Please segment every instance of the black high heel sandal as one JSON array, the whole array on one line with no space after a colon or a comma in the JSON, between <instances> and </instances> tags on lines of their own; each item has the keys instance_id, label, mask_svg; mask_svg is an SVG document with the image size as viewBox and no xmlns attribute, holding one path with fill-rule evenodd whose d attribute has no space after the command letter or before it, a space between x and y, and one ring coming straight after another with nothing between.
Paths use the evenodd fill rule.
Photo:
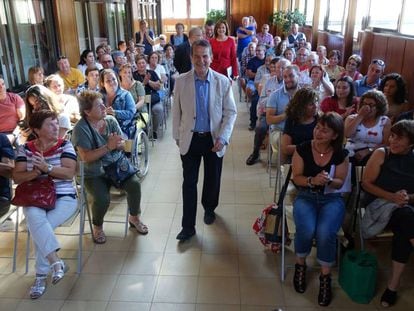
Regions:
<instances>
[{"instance_id":1,"label":"black high heel sandal","mask_svg":"<svg viewBox=\"0 0 414 311\"><path fill-rule=\"evenodd\" d=\"M295 290L299 293L304 293L306 289L306 265L295 264L295 271L293 281L294 286Z\"/></svg>"},{"instance_id":2,"label":"black high heel sandal","mask_svg":"<svg viewBox=\"0 0 414 311\"><path fill-rule=\"evenodd\" d=\"M397 299L397 292L391 290L387 287L381 297L381 305L384 307L389 307L395 304Z\"/></svg>"},{"instance_id":3,"label":"black high heel sandal","mask_svg":"<svg viewBox=\"0 0 414 311\"><path fill-rule=\"evenodd\" d=\"M330 303L332 299L331 277L331 275L330 274L324 275L321 274L319 278L320 282L320 288L318 298L318 304L321 306L328 306Z\"/></svg>"}]
</instances>

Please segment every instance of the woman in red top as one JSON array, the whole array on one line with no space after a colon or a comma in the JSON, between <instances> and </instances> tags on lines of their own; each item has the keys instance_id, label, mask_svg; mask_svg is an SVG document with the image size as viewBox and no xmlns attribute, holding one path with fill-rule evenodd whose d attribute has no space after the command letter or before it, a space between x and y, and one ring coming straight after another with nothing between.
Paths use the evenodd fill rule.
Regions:
<instances>
[{"instance_id":1,"label":"woman in red top","mask_svg":"<svg viewBox=\"0 0 414 311\"><path fill-rule=\"evenodd\" d=\"M355 113L357 109L357 99L355 96L355 91L353 81L350 77L346 76L345 77L339 78L336 83L334 96L327 97L321 102L320 107L321 111L325 113L332 111L336 112L341 115L344 120L348 115Z\"/></svg>"},{"instance_id":2,"label":"woman in red top","mask_svg":"<svg viewBox=\"0 0 414 311\"><path fill-rule=\"evenodd\" d=\"M214 38L211 39L210 42L212 48L213 58L211 65L212 69L226 76L229 76L228 68L231 67L231 73L234 78L238 76L238 70L236 48L235 42L233 38L229 36L229 27L226 21L220 21L216 23L214 30Z\"/></svg>"}]
</instances>

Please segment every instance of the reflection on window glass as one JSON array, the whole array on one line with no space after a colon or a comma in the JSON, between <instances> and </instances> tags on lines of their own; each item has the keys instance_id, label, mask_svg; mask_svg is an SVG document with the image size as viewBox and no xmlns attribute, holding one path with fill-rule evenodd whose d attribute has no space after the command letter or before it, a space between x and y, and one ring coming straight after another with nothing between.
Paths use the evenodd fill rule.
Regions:
<instances>
[{"instance_id":1,"label":"reflection on window glass","mask_svg":"<svg viewBox=\"0 0 414 311\"><path fill-rule=\"evenodd\" d=\"M402 4L402 0L394 0L391 2L388 0L377 0L371 1L370 14L370 22L369 27L375 27L393 30L397 30L398 24L399 15L401 10ZM406 1L407 3L412 1Z\"/></svg>"},{"instance_id":2,"label":"reflection on window glass","mask_svg":"<svg viewBox=\"0 0 414 311\"><path fill-rule=\"evenodd\" d=\"M328 4L328 0L320 0L320 12L319 16L318 29L323 30L325 30L325 22L327 11Z\"/></svg>"},{"instance_id":3,"label":"reflection on window glass","mask_svg":"<svg viewBox=\"0 0 414 311\"><path fill-rule=\"evenodd\" d=\"M90 23L90 29L94 32L90 35L93 39L94 45L95 47L102 43L110 43L107 35L106 30L104 19L105 15L105 4L101 3L89 3L90 10L90 14L91 18Z\"/></svg>"},{"instance_id":4,"label":"reflection on window glass","mask_svg":"<svg viewBox=\"0 0 414 311\"><path fill-rule=\"evenodd\" d=\"M305 14L306 18L305 25L312 25L313 21L314 7L314 0L307 0L303 1L300 1L299 4L299 11L304 14Z\"/></svg>"},{"instance_id":5,"label":"reflection on window glass","mask_svg":"<svg viewBox=\"0 0 414 311\"><path fill-rule=\"evenodd\" d=\"M75 7L76 20L78 35L78 39L79 43L80 51L82 51L88 48L89 48L89 44L88 40L87 35L86 21L82 18L83 14L82 9L82 5L79 1L74 3Z\"/></svg>"},{"instance_id":6,"label":"reflection on window glass","mask_svg":"<svg viewBox=\"0 0 414 311\"><path fill-rule=\"evenodd\" d=\"M204 18L206 15L207 10L206 9L206 3L204 3L199 0L191 0L190 5L190 18Z\"/></svg>"},{"instance_id":7,"label":"reflection on window glass","mask_svg":"<svg viewBox=\"0 0 414 311\"><path fill-rule=\"evenodd\" d=\"M400 30L402 34L410 35L414 35L414 1L405 1L405 5L403 13L401 28L401 30Z\"/></svg>"},{"instance_id":8,"label":"reflection on window glass","mask_svg":"<svg viewBox=\"0 0 414 311\"><path fill-rule=\"evenodd\" d=\"M329 29L327 30L335 31L344 34L345 23L348 10L348 1L346 0L336 0L334 1L330 1L329 11L328 13L329 15L327 28Z\"/></svg>"},{"instance_id":9,"label":"reflection on window glass","mask_svg":"<svg viewBox=\"0 0 414 311\"><path fill-rule=\"evenodd\" d=\"M370 0L360 0L357 2L356 19L354 27L354 38L357 38L360 31L364 31L368 25L367 24L367 20L366 16L368 15L369 8L369 4Z\"/></svg>"},{"instance_id":10,"label":"reflection on window glass","mask_svg":"<svg viewBox=\"0 0 414 311\"><path fill-rule=\"evenodd\" d=\"M161 6L162 10L162 14L163 18L173 18L174 16L174 12L173 7L174 9L173 1L169 0L162 0Z\"/></svg>"}]
</instances>

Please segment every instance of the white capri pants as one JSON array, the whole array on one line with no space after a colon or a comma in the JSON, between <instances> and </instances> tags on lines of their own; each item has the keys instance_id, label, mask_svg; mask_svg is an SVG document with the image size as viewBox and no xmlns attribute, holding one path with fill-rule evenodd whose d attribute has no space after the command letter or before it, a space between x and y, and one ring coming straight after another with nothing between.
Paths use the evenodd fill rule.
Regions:
<instances>
[{"instance_id":1,"label":"white capri pants","mask_svg":"<svg viewBox=\"0 0 414 311\"><path fill-rule=\"evenodd\" d=\"M60 249L59 243L54 233L54 229L62 224L74 214L77 208L77 199L73 198L70 196L64 196L57 199L55 207L53 210L47 211L41 208L35 207L27 207L23 208L23 212L27 221L27 225L35 245L35 255L36 259L35 268L37 274L48 274L50 270L50 264L46 257L49 254Z\"/></svg>"}]
</instances>

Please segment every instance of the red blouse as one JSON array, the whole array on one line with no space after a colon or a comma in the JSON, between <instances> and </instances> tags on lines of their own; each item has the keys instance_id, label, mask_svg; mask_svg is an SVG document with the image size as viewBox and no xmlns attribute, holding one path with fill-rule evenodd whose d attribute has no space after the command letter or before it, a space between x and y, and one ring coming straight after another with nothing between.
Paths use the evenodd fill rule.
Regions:
<instances>
[{"instance_id":1,"label":"red blouse","mask_svg":"<svg viewBox=\"0 0 414 311\"><path fill-rule=\"evenodd\" d=\"M219 41L215 38L211 38L210 42L212 49L213 55L213 59L211 64L211 68L216 71L227 76L228 76L227 70L228 66L232 68L232 76L238 76L238 70L236 49L236 45L234 39L229 36L226 41Z\"/></svg>"}]
</instances>

